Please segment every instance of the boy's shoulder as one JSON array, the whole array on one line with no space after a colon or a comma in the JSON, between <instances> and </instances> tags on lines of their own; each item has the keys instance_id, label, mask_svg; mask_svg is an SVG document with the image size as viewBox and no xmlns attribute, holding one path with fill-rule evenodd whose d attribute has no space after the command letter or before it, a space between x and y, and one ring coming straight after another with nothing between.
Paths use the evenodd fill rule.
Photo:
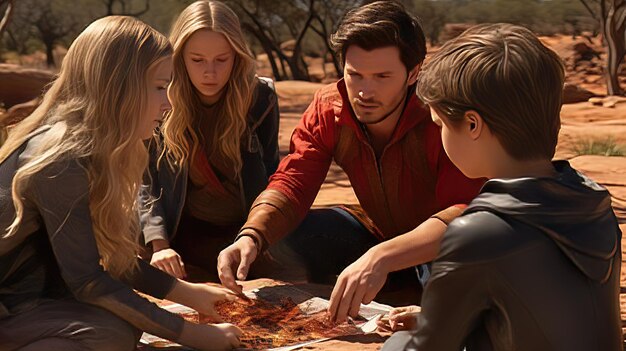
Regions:
<instances>
[{"instance_id":1,"label":"boy's shoulder","mask_svg":"<svg viewBox=\"0 0 626 351\"><path fill-rule=\"evenodd\" d=\"M477 211L459 217L450 223L444 235L438 259L460 262L473 262L491 260L505 255L535 242L546 238L537 230L510 219L489 211Z\"/></svg>"}]
</instances>

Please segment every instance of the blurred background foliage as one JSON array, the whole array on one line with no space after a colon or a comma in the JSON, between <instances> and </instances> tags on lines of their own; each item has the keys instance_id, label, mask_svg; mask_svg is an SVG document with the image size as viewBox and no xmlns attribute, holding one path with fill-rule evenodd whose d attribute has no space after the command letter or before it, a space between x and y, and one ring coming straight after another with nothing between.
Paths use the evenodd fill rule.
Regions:
<instances>
[{"instance_id":1,"label":"blurred background foliage","mask_svg":"<svg viewBox=\"0 0 626 351\"><path fill-rule=\"evenodd\" d=\"M131 15L139 18L166 35L174 18L192 0L0 0L0 15L7 12L8 6L13 5L6 29L0 33L0 62L9 62L28 65L23 56L37 52L45 54L45 62L47 66L54 68L62 56L63 51L88 24L97 18L113 14ZM327 38L335 29L342 16L347 10L371 1L317 0L225 0L227 4L239 15L244 29L255 54L268 54L276 80L291 79L309 80L306 63L303 57L322 57L339 69L327 44ZM601 30L598 21L593 18L580 0L403 0L404 5L421 20L430 44L438 44L454 35L454 24L465 23L508 22L525 25L541 35L560 33L575 35L585 32L596 34Z\"/></svg>"}]
</instances>

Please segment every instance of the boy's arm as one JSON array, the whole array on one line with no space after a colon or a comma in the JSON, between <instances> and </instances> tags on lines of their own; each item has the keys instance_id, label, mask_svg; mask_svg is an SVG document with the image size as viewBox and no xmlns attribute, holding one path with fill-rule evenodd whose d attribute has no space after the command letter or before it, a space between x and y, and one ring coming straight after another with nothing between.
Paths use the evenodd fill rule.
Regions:
<instances>
[{"instance_id":1,"label":"boy's arm","mask_svg":"<svg viewBox=\"0 0 626 351\"><path fill-rule=\"evenodd\" d=\"M434 260L438 253L442 237L446 230L447 224L457 217L461 215L465 207L477 194L484 180L472 180L467 178L453 165L444 152L438 127L433 123L428 126L426 137L427 149L427 157L431 168L437 175L436 194L438 207L442 209L413 230L374 246L360 258L348 267L341 273L333 290L329 311L331 318L337 321L342 321L349 315L355 317L358 313L360 303L368 303L372 301L383 286L389 273L421 264Z\"/></svg>"},{"instance_id":2,"label":"boy's arm","mask_svg":"<svg viewBox=\"0 0 626 351\"><path fill-rule=\"evenodd\" d=\"M437 173L436 194L437 205L441 210L433 215L413 230L375 246L375 255L380 258L382 266L387 268L391 272L424 263L433 261L439 252L441 241L448 224L461 215L472 199L478 195L480 189L484 183L486 179L469 179L459 171L446 155L441 142L438 128L434 128L434 133L427 134L428 142L428 158Z\"/></svg>"},{"instance_id":3,"label":"boy's arm","mask_svg":"<svg viewBox=\"0 0 626 351\"><path fill-rule=\"evenodd\" d=\"M342 321L349 315L354 317L358 314L360 303L367 304L374 299L385 283L389 273L432 261L438 253L442 237L446 230L448 223L462 213L462 208L453 206L426 220L416 228L408 232L374 246L356 261L346 268L340 275L331 295L329 312L333 320Z\"/></svg>"},{"instance_id":4,"label":"boy's arm","mask_svg":"<svg viewBox=\"0 0 626 351\"><path fill-rule=\"evenodd\" d=\"M492 302L490 298L490 287L497 283L498 279L493 267L497 267L498 252L493 252L493 257L485 257L483 252L491 237L500 229L496 227L485 228L480 221L465 220L465 223L454 222L449 227L441 246L441 251L432 267L432 273L421 300L421 310L417 322L417 329L401 346L396 340L383 347L383 351L394 351L414 349L422 351L437 350L460 350L476 326L481 314L489 309Z\"/></svg>"},{"instance_id":5,"label":"boy's arm","mask_svg":"<svg viewBox=\"0 0 626 351\"><path fill-rule=\"evenodd\" d=\"M489 308L487 295L484 289L473 287L477 285L484 287L486 283L477 282L484 279L484 272L473 267L457 267L453 262L434 262L432 274L421 301L421 310L417 318L417 329L413 331L394 334L383 346L381 351L407 351L411 350L430 351L451 351L462 350L472 330L478 323L481 314Z\"/></svg>"}]
</instances>

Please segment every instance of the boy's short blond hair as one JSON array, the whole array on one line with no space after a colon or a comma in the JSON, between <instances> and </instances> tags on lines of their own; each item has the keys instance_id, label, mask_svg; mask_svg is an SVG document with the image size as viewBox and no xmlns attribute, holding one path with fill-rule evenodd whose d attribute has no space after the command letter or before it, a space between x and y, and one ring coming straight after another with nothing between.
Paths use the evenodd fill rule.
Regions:
<instances>
[{"instance_id":1,"label":"boy's short blond hair","mask_svg":"<svg viewBox=\"0 0 626 351\"><path fill-rule=\"evenodd\" d=\"M462 119L466 111L473 110L479 113L487 125L510 155L519 160L545 158L551 159L554 155L560 124L560 114L564 76L563 63L556 53L544 46L532 32L524 27L508 24L488 24L472 27L456 38L446 43L431 59L420 74L418 82L418 94L422 100L448 119L452 125Z\"/></svg>"}]
</instances>

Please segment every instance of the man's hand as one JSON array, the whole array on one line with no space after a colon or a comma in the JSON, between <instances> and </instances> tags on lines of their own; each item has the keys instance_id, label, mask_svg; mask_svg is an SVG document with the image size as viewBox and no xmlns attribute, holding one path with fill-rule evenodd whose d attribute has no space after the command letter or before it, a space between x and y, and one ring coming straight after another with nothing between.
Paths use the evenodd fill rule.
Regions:
<instances>
[{"instance_id":1,"label":"man's hand","mask_svg":"<svg viewBox=\"0 0 626 351\"><path fill-rule=\"evenodd\" d=\"M168 246L169 244L166 240L158 239L151 242L153 249L153 253L150 264L155 267L179 279L184 279L186 276L185 266L179 254Z\"/></svg>"},{"instance_id":2,"label":"man's hand","mask_svg":"<svg viewBox=\"0 0 626 351\"><path fill-rule=\"evenodd\" d=\"M370 303L382 288L386 281L387 276L389 272L382 267L373 250L370 250L349 266L340 274L331 295L329 309L330 319L335 322L339 323L344 321L348 315L355 318L358 315L361 303L366 304Z\"/></svg>"},{"instance_id":3,"label":"man's hand","mask_svg":"<svg viewBox=\"0 0 626 351\"><path fill-rule=\"evenodd\" d=\"M247 236L242 236L237 241L221 251L218 257L218 263L217 268L220 281L226 287L238 294L242 294L243 289L242 286L237 284L235 280L235 272L237 280L245 280L247 276L250 266L256 258L258 253L258 249L253 239Z\"/></svg>"}]
</instances>

